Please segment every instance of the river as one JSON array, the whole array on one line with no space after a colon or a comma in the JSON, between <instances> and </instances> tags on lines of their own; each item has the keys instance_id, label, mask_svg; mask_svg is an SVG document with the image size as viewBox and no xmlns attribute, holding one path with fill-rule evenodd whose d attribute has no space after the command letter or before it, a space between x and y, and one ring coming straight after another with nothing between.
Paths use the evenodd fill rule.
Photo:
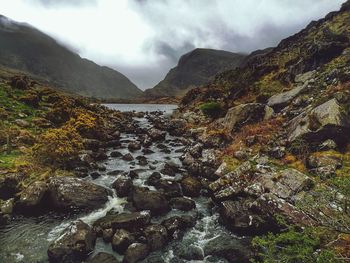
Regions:
<instances>
[{"instance_id":1,"label":"river","mask_svg":"<svg viewBox=\"0 0 350 263\"><path fill-rule=\"evenodd\" d=\"M85 222L91 224L112 209L120 212L125 211L124 205L126 200L115 195L100 209L87 214L69 215L47 214L37 217L27 217L17 216L5 227L0 228L0 262L10 263L15 262L48 262L47 249L50 242L59 236L70 222L79 218ZM218 215L214 212L210 198L206 197L194 198L196 205L196 209L189 212L182 212L178 210L173 210L164 216L151 219L155 222L160 222L164 219L178 214L194 215L198 218L195 227L187 231L182 239L170 242L163 250L152 253L144 262L170 262L174 263L181 262L230 262L215 251L215 246L222 246L221 242L227 242L235 243L239 246L242 240L234 236L218 223ZM109 174L113 171L119 170L127 173L131 170L137 170L139 177L132 182L138 186L143 186L147 178L155 171L160 171L165 162L171 160L181 166L181 150L185 147L179 143L179 138L167 135L163 143L171 151L167 152L161 151L155 144L149 147L154 153L147 155L148 164L152 164L154 170L136 163L131 163L120 158L109 157L107 161L101 162L107 169L96 179L92 179L89 175L86 179L110 189L112 183L118 177ZM115 104L106 104L109 108L122 111L161 111L168 115L175 109L176 105L165 105ZM100 237L96 244L94 253L104 251L114 255L119 259L123 258L113 251L110 244L104 243ZM123 154L129 153L126 142L137 139L137 134L121 134L122 147L116 149ZM146 118L135 118L139 126L147 129L152 126ZM131 153L135 158L144 154L139 150ZM107 152L108 156L114 149L110 148ZM181 174L176 174L175 179L181 178ZM162 175L163 179L170 176Z\"/></svg>"}]
</instances>

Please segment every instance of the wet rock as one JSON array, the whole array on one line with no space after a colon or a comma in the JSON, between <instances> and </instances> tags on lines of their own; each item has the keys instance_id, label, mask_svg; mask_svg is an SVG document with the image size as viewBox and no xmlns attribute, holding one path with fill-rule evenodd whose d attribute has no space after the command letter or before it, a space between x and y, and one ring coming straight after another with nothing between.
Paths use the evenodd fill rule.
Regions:
<instances>
[{"instance_id":1,"label":"wet rock","mask_svg":"<svg viewBox=\"0 0 350 263\"><path fill-rule=\"evenodd\" d=\"M161 174L158 172L153 172L146 181L146 184L153 186L157 185L161 178Z\"/></svg>"},{"instance_id":2,"label":"wet rock","mask_svg":"<svg viewBox=\"0 0 350 263\"><path fill-rule=\"evenodd\" d=\"M196 144L192 147L189 149L189 153L192 157L196 158L200 158L202 155L203 148L203 144L199 143Z\"/></svg>"},{"instance_id":3,"label":"wet rock","mask_svg":"<svg viewBox=\"0 0 350 263\"><path fill-rule=\"evenodd\" d=\"M153 185L157 188L157 189L162 191L164 195L168 198L177 197L182 196L182 193L180 185L176 182L171 180L162 179L158 181Z\"/></svg>"},{"instance_id":4,"label":"wet rock","mask_svg":"<svg viewBox=\"0 0 350 263\"><path fill-rule=\"evenodd\" d=\"M137 230L143 227L148 224L149 224L150 220L150 214L146 212L135 212L133 213L124 213L113 215L106 215L106 216L99 219L94 223L94 227L100 227L101 229L105 229L112 228L113 230L120 229L132 230L136 229Z\"/></svg>"},{"instance_id":5,"label":"wet rock","mask_svg":"<svg viewBox=\"0 0 350 263\"><path fill-rule=\"evenodd\" d=\"M134 157L129 153L127 154L126 154L121 158L126 161L130 161L134 160Z\"/></svg>"},{"instance_id":6,"label":"wet rock","mask_svg":"<svg viewBox=\"0 0 350 263\"><path fill-rule=\"evenodd\" d=\"M144 166L146 166L148 163L147 158L143 156L139 156L137 157L139 165Z\"/></svg>"},{"instance_id":7,"label":"wet rock","mask_svg":"<svg viewBox=\"0 0 350 263\"><path fill-rule=\"evenodd\" d=\"M112 228L110 228L102 230L102 237L104 241L108 243L111 242L114 232Z\"/></svg>"},{"instance_id":8,"label":"wet rock","mask_svg":"<svg viewBox=\"0 0 350 263\"><path fill-rule=\"evenodd\" d=\"M21 194L19 199L16 204L16 211L20 212L21 213L30 212L34 212L38 209L41 209L43 205L43 199L48 192L48 187L46 183L41 181L37 181L28 186Z\"/></svg>"},{"instance_id":9,"label":"wet rock","mask_svg":"<svg viewBox=\"0 0 350 263\"><path fill-rule=\"evenodd\" d=\"M121 142L118 140L111 140L109 141L104 143L104 147L108 148L111 147L117 147L121 146Z\"/></svg>"},{"instance_id":10,"label":"wet rock","mask_svg":"<svg viewBox=\"0 0 350 263\"><path fill-rule=\"evenodd\" d=\"M349 140L348 136L350 128L350 123L342 108L335 99L332 99L310 111L301 114L290 121L288 129L288 138L289 142L293 142L299 138L301 138L310 143L322 142L328 139L334 140L338 145L342 145Z\"/></svg>"},{"instance_id":11,"label":"wet rock","mask_svg":"<svg viewBox=\"0 0 350 263\"><path fill-rule=\"evenodd\" d=\"M152 154L155 152L153 151L152 150L148 148L143 148L145 149L142 149L143 154L147 155Z\"/></svg>"},{"instance_id":12,"label":"wet rock","mask_svg":"<svg viewBox=\"0 0 350 263\"><path fill-rule=\"evenodd\" d=\"M135 170L131 170L128 175L129 178L134 179L139 177L139 175L137 171Z\"/></svg>"},{"instance_id":13,"label":"wet rock","mask_svg":"<svg viewBox=\"0 0 350 263\"><path fill-rule=\"evenodd\" d=\"M181 185L183 193L185 196L196 197L200 196L200 192L202 188L201 182L197 179L194 177L186 177L181 181Z\"/></svg>"},{"instance_id":14,"label":"wet rock","mask_svg":"<svg viewBox=\"0 0 350 263\"><path fill-rule=\"evenodd\" d=\"M257 122L265 119L269 119L271 116L273 111L270 107L263 104L255 103L251 103L247 104L242 104L235 107L229 109L225 117L217 122L222 125L226 129L231 132L239 128L243 125L250 123Z\"/></svg>"},{"instance_id":15,"label":"wet rock","mask_svg":"<svg viewBox=\"0 0 350 263\"><path fill-rule=\"evenodd\" d=\"M121 153L118 151L114 151L110 153L110 156L114 158L119 158L123 156L122 153Z\"/></svg>"},{"instance_id":16,"label":"wet rock","mask_svg":"<svg viewBox=\"0 0 350 263\"><path fill-rule=\"evenodd\" d=\"M176 209L184 211L189 211L195 208L196 206L195 202L191 199L182 197L177 197L179 198L173 198L170 200L170 204L173 209Z\"/></svg>"},{"instance_id":17,"label":"wet rock","mask_svg":"<svg viewBox=\"0 0 350 263\"><path fill-rule=\"evenodd\" d=\"M102 175L100 173L95 171L96 172L93 172L89 175L93 178L91 179L96 179Z\"/></svg>"},{"instance_id":18,"label":"wet rock","mask_svg":"<svg viewBox=\"0 0 350 263\"><path fill-rule=\"evenodd\" d=\"M99 140L91 139L84 139L84 147L85 149L95 151L95 152L99 150L101 146L101 142Z\"/></svg>"},{"instance_id":19,"label":"wet rock","mask_svg":"<svg viewBox=\"0 0 350 263\"><path fill-rule=\"evenodd\" d=\"M138 142L132 142L128 144L128 149L131 151L136 151L141 149L141 144Z\"/></svg>"},{"instance_id":20,"label":"wet rock","mask_svg":"<svg viewBox=\"0 0 350 263\"><path fill-rule=\"evenodd\" d=\"M131 190L133 186L133 183L131 178L128 178L124 176L120 176L119 178L114 181L112 185L113 189L115 189L118 197L127 197L130 193Z\"/></svg>"},{"instance_id":21,"label":"wet rock","mask_svg":"<svg viewBox=\"0 0 350 263\"><path fill-rule=\"evenodd\" d=\"M48 253L49 261L52 262L62 263L67 262L80 262L88 257L89 254L93 251L95 244L96 236L93 230L86 224L79 220L71 223L64 231L63 235L62 235L52 243L50 245L48 249Z\"/></svg>"},{"instance_id":22,"label":"wet rock","mask_svg":"<svg viewBox=\"0 0 350 263\"><path fill-rule=\"evenodd\" d=\"M145 258L149 255L150 251L148 246L146 244L138 243L132 243L128 248L125 254L125 256L123 260L123 263L135 263Z\"/></svg>"},{"instance_id":23,"label":"wet rock","mask_svg":"<svg viewBox=\"0 0 350 263\"><path fill-rule=\"evenodd\" d=\"M139 210L150 210L153 215L157 215L165 213L169 211L170 207L168 202L162 193L158 192L151 191L145 188L144 188L139 187L134 189L132 196L133 205Z\"/></svg>"},{"instance_id":24,"label":"wet rock","mask_svg":"<svg viewBox=\"0 0 350 263\"><path fill-rule=\"evenodd\" d=\"M162 130L159 130L155 128L151 128L148 132L148 134L151 138L151 139L155 141L164 140L166 135L166 133L161 131Z\"/></svg>"},{"instance_id":25,"label":"wet rock","mask_svg":"<svg viewBox=\"0 0 350 263\"><path fill-rule=\"evenodd\" d=\"M192 227L196 224L196 219L190 216L173 216L163 221L162 224L167 230L169 237L174 239L178 238L181 233L182 232L188 228Z\"/></svg>"},{"instance_id":26,"label":"wet rock","mask_svg":"<svg viewBox=\"0 0 350 263\"><path fill-rule=\"evenodd\" d=\"M155 251L160 249L164 247L167 244L168 240L168 236L167 229L162 225L150 225L149 227L148 225L144 231L144 234L146 238L149 247L151 251Z\"/></svg>"},{"instance_id":27,"label":"wet rock","mask_svg":"<svg viewBox=\"0 0 350 263\"><path fill-rule=\"evenodd\" d=\"M51 177L48 184L49 190L49 204L53 207L57 209L61 209L66 210L74 208L92 210L100 207L108 201L108 196L110 193L107 189L103 187L87 181L82 180L77 178L69 177Z\"/></svg>"},{"instance_id":28,"label":"wet rock","mask_svg":"<svg viewBox=\"0 0 350 263\"><path fill-rule=\"evenodd\" d=\"M98 254L94 256L90 259L85 262L87 263L120 263L114 256L104 252L99 252Z\"/></svg>"},{"instance_id":29,"label":"wet rock","mask_svg":"<svg viewBox=\"0 0 350 263\"><path fill-rule=\"evenodd\" d=\"M112 246L113 250L121 254L124 254L125 252L132 243L135 242L135 238L133 234L128 231L124 229L117 229L115 233L112 240Z\"/></svg>"},{"instance_id":30,"label":"wet rock","mask_svg":"<svg viewBox=\"0 0 350 263\"><path fill-rule=\"evenodd\" d=\"M99 152L93 152L91 155L92 158L96 161L103 161L108 159L108 157L106 153L102 151L97 151Z\"/></svg>"}]
</instances>

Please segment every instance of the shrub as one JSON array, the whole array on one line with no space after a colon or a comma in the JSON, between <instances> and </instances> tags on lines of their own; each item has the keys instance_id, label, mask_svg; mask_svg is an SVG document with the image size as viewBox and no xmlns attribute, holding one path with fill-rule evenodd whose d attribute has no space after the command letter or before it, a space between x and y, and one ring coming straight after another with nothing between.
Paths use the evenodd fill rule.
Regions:
<instances>
[{"instance_id":1,"label":"shrub","mask_svg":"<svg viewBox=\"0 0 350 263\"><path fill-rule=\"evenodd\" d=\"M40 136L37 144L33 148L33 154L36 159L43 163L56 164L65 164L69 160L78 156L79 152L83 146L83 140L82 138L75 128L69 125L66 125L61 128L53 129L48 130Z\"/></svg>"},{"instance_id":2,"label":"shrub","mask_svg":"<svg viewBox=\"0 0 350 263\"><path fill-rule=\"evenodd\" d=\"M71 118L68 123L68 125L70 125L76 129L82 136L88 136L92 134L96 128L97 124L97 118L88 112L78 112L74 115L76 115L76 117Z\"/></svg>"},{"instance_id":3,"label":"shrub","mask_svg":"<svg viewBox=\"0 0 350 263\"><path fill-rule=\"evenodd\" d=\"M219 117L223 110L221 104L217 102L207 102L200 105L199 108L203 113L204 114L208 117L215 118Z\"/></svg>"}]
</instances>

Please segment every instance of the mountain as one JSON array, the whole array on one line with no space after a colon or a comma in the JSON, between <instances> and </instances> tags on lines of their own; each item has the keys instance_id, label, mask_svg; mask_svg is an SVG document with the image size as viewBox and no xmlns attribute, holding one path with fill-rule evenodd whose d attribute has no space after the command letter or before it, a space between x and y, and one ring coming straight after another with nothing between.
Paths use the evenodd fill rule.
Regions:
<instances>
[{"instance_id":1,"label":"mountain","mask_svg":"<svg viewBox=\"0 0 350 263\"><path fill-rule=\"evenodd\" d=\"M82 58L52 38L27 24L15 22L3 16L0 16L0 64L7 67L27 72L40 77L48 81L51 85L56 86L66 91L76 93L84 96L100 98L117 98L128 99L137 97L142 95L142 91L137 88L129 79L119 72L107 67L100 66L91 61Z\"/></svg>"},{"instance_id":2,"label":"mountain","mask_svg":"<svg viewBox=\"0 0 350 263\"><path fill-rule=\"evenodd\" d=\"M228 69L232 69L240 65L245 57L245 55L233 53L221 50L205 49L198 48L182 56L179 61L177 66L170 70L164 80L163 80L153 88L145 91L145 96L150 97L182 96L189 90L194 87L203 85L208 83L213 76L220 72Z\"/></svg>"}]
</instances>

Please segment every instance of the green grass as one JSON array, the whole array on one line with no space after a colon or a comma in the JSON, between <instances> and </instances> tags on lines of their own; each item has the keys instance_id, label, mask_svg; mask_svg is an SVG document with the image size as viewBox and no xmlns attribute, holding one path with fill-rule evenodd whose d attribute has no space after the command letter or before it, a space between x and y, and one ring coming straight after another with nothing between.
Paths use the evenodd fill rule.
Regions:
<instances>
[{"instance_id":1,"label":"green grass","mask_svg":"<svg viewBox=\"0 0 350 263\"><path fill-rule=\"evenodd\" d=\"M7 169L13 168L15 166L15 162L16 160L20 155L20 153L13 151L15 152L8 153L10 154L4 153L0 153L0 168Z\"/></svg>"}]
</instances>

